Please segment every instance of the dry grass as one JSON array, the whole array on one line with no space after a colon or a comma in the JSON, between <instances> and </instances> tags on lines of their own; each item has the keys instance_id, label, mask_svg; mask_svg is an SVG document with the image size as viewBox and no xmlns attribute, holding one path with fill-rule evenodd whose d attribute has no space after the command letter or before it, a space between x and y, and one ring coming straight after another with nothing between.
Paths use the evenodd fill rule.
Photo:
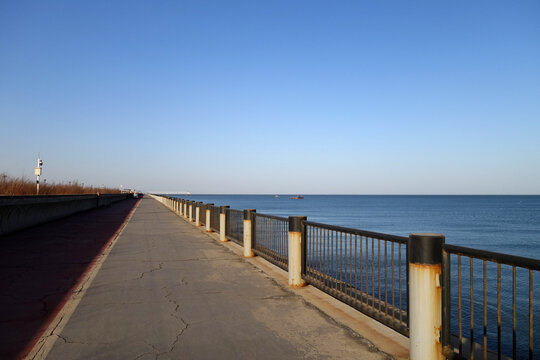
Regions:
<instances>
[{"instance_id":1,"label":"dry grass","mask_svg":"<svg viewBox=\"0 0 540 360\"><path fill-rule=\"evenodd\" d=\"M40 182L40 195L80 194L113 193L120 193L119 189L103 187L84 186L75 180L67 183L48 183ZM0 195L36 195L36 185L35 181L24 177L13 177L4 173L0 173Z\"/></svg>"}]
</instances>

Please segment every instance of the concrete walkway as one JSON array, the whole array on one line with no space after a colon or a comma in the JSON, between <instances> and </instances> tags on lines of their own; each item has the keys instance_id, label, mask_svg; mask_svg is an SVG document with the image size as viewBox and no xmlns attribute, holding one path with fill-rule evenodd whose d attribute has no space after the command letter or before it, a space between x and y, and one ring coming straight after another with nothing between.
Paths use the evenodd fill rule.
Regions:
<instances>
[{"instance_id":1,"label":"concrete walkway","mask_svg":"<svg viewBox=\"0 0 540 360\"><path fill-rule=\"evenodd\" d=\"M61 332L50 337L47 359L306 359L385 359L386 355L376 350L360 337L332 320L234 253L180 218L152 198L144 198L135 212Z\"/></svg>"}]
</instances>

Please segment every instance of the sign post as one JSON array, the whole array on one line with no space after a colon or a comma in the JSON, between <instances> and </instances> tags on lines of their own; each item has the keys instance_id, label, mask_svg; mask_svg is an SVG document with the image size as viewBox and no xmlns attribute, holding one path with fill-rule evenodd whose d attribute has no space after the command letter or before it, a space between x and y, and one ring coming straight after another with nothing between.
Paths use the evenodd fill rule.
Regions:
<instances>
[{"instance_id":1,"label":"sign post","mask_svg":"<svg viewBox=\"0 0 540 360\"><path fill-rule=\"evenodd\" d=\"M39 165L33 170L35 170L36 180L36 192L38 196L39 194L39 185L40 177L42 174L42 169L43 161L38 157L37 165Z\"/></svg>"}]
</instances>

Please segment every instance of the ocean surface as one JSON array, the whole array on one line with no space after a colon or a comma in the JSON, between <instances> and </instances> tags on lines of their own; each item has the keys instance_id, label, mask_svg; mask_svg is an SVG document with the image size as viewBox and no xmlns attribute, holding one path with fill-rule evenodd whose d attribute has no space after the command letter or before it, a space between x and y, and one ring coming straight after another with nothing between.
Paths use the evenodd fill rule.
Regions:
<instances>
[{"instance_id":1,"label":"ocean surface","mask_svg":"<svg viewBox=\"0 0 540 360\"><path fill-rule=\"evenodd\" d=\"M255 209L260 213L282 216L298 215L307 217L310 221L396 235L407 236L411 233L427 232L445 234L446 243L536 259L540 259L540 196L462 196L326 195L305 195L303 200L292 200L290 195L194 195L176 195L181 198L219 205L228 205L234 209ZM483 261L473 260L473 300L471 304L471 276L469 259L464 257L461 261L462 335L470 338L471 308L473 304L474 341L480 345L483 341ZM527 270L518 268L516 272L517 359L528 359L529 274ZM512 268L504 264L501 268L501 352L506 355L512 356ZM486 266L487 322L487 344L490 349L497 349L497 264L488 261ZM451 329L453 334L459 334L458 320L459 316L457 256L451 255L451 308L452 320ZM535 358L540 358L540 274L535 271L533 282L533 309L535 336L534 346Z\"/></svg>"},{"instance_id":2,"label":"ocean surface","mask_svg":"<svg viewBox=\"0 0 540 360\"><path fill-rule=\"evenodd\" d=\"M411 233L426 232L445 234L447 243L527 257L540 258L540 196L427 196L363 195L304 195L304 200L291 200L289 195L281 195L277 198L273 195L178 195L178 197L220 205L227 205L236 209L256 208L257 212L281 216L299 215L308 217L308 220L317 222L397 235L407 236Z\"/></svg>"}]
</instances>

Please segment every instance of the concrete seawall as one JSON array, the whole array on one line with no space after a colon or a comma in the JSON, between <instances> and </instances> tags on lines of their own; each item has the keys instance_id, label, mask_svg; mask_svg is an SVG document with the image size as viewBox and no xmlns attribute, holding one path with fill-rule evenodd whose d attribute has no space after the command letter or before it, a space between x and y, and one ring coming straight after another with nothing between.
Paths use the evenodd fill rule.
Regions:
<instances>
[{"instance_id":1,"label":"concrete seawall","mask_svg":"<svg viewBox=\"0 0 540 360\"><path fill-rule=\"evenodd\" d=\"M127 198L129 194L103 194L99 196L92 194L86 195L53 195L31 196L4 196L0 197L0 236L6 235L23 229L68 216L83 211L107 205Z\"/></svg>"}]
</instances>

